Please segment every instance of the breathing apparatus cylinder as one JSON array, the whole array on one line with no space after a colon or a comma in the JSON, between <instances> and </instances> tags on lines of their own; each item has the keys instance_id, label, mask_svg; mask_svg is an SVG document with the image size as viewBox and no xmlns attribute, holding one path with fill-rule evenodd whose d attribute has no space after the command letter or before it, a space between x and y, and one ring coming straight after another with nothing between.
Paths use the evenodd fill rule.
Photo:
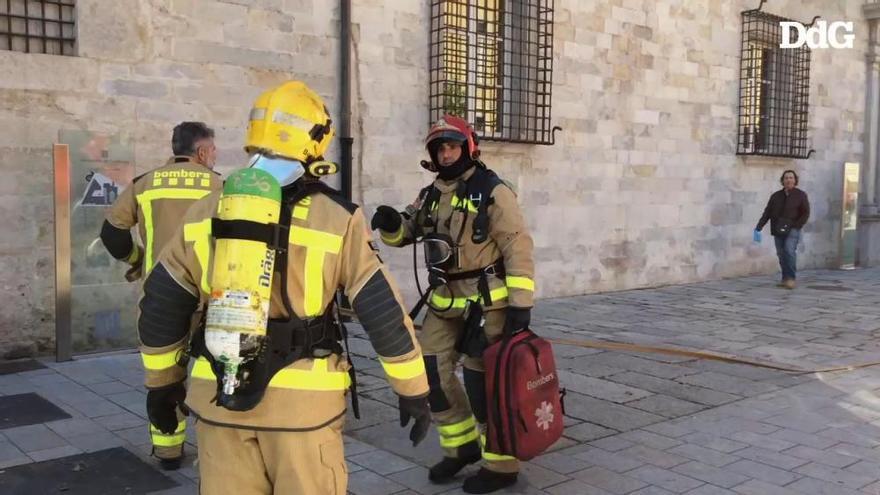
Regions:
<instances>
[{"instance_id":1,"label":"breathing apparatus cylinder","mask_svg":"<svg viewBox=\"0 0 880 495\"><path fill-rule=\"evenodd\" d=\"M264 242L219 235L215 245L210 282L211 292L206 316L205 341L207 351L224 367L223 394L231 395L240 383L237 375L242 365L260 356L266 344L268 316L276 252ZM244 221L267 225L278 222L281 208L281 189L276 179L262 169L246 168L231 174L225 183L219 203L217 216L220 221Z\"/></svg>"}]
</instances>

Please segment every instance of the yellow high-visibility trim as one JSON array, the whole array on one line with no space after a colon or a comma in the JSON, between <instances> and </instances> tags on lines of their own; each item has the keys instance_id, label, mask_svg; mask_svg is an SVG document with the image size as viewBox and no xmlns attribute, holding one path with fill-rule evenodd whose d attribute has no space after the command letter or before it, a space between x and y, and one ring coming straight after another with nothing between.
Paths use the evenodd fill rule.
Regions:
<instances>
[{"instance_id":1,"label":"yellow high-visibility trim","mask_svg":"<svg viewBox=\"0 0 880 495\"><path fill-rule=\"evenodd\" d=\"M172 435L182 432L186 430L186 420L180 420L177 427L175 431ZM153 424L149 424L151 433L153 433L165 436L170 436L163 433L157 428Z\"/></svg>"},{"instance_id":2,"label":"yellow high-visibility trim","mask_svg":"<svg viewBox=\"0 0 880 495\"><path fill-rule=\"evenodd\" d=\"M306 318L319 315L324 308L323 300L324 296L323 275L324 262L326 253L337 254L341 251L343 238L342 236L330 233L302 227L291 226L289 238L291 244L306 247L304 278L304 310Z\"/></svg>"},{"instance_id":3,"label":"yellow high-visibility trim","mask_svg":"<svg viewBox=\"0 0 880 495\"><path fill-rule=\"evenodd\" d=\"M479 432L475 429L474 429L462 435L451 437L440 436L439 442L442 448L456 448L479 439Z\"/></svg>"},{"instance_id":4,"label":"yellow high-visibility trim","mask_svg":"<svg viewBox=\"0 0 880 495\"><path fill-rule=\"evenodd\" d=\"M151 439L152 445L159 447L173 447L178 446L184 443L186 438L186 433L176 433L172 435L166 435L159 433L151 433Z\"/></svg>"},{"instance_id":5,"label":"yellow high-visibility trim","mask_svg":"<svg viewBox=\"0 0 880 495\"><path fill-rule=\"evenodd\" d=\"M158 430L151 424L150 426L151 442L153 446L160 447L176 447L181 445L186 441L185 425L185 421L181 421L178 426L176 432L170 435L167 435Z\"/></svg>"},{"instance_id":6,"label":"yellow high-visibility trim","mask_svg":"<svg viewBox=\"0 0 880 495\"><path fill-rule=\"evenodd\" d=\"M479 294L472 295L467 297L456 297L453 299L440 295L435 292L433 292L431 296L431 303L434 307L442 309L446 308L461 309L465 307L467 300L476 301L481 298ZM490 296L493 302L493 303L507 297L508 295L508 289L506 286L502 286L490 291Z\"/></svg>"},{"instance_id":7,"label":"yellow high-visibility trim","mask_svg":"<svg viewBox=\"0 0 880 495\"><path fill-rule=\"evenodd\" d=\"M486 443L486 439L485 434L480 434L482 455L482 458L488 461L494 461L499 462L516 460L516 458L512 456L503 455L497 454L492 453L485 450Z\"/></svg>"},{"instance_id":8,"label":"yellow high-visibility trim","mask_svg":"<svg viewBox=\"0 0 880 495\"><path fill-rule=\"evenodd\" d=\"M198 222L184 225L184 240L187 242L193 242L193 247L198 261L201 267L201 275L200 286L202 291L207 294L211 292L208 278L210 251L211 217Z\"/></svg>"},{"instance_id":9,"label":"yellow high-visibility trim","mask_svg":"<svg viewBox=\"0 0 880 495\"><path fill-rule=\"evenodd\" d=\"M323 269L325 252L316 248L310 248L306 252L304 279L304 310L307 317L317 316L323 309Z\"/></svg>"},{"instance_id":10,"label":"yellow high-visibility trim","mask_svg":"<svg viewBox=\"0 0 880 495\"><path fill-rule=\"evenodd\" d=\"M425 373L425 367L423 358L419 357L417 358L406 362L390 363L386 362L380 358L380 361L385 372L390 378L405 380L418 377Z\"/></svg>"},{"instance_id":11,"label":"yellow high-visibility trim","mask_svg":"<svg viewBox=\"0 0 880 495\"><path fill-rule=\"evenodd\" d=\"M307 196L299 201L294 207L292 213L293 218L302 220L306 220L308 216L310 206L312 201L310 196Z\"/></svg>"},{"instance_id":12,"label":"yellow high-visibility trim","mask_svg":"<svg viewBox=\"0 0 880 495\"><path fill-rule=\"evenodd\" d=\"M398 245L403 239L405 230L402 224L397 231L392 234L388 234L380 229L380 236L384 243L391 245Z\"/></svg>"},{"instance_id":13,"label":"yellow high-visibility trim","mask_svg":"<svg viewBox=\"0 0 880 495\"><path fill-rule=\"evenodd\" d=\"M175 447L184 443L186 438L186 421L182 419L179 423L174 433L170 434L165 434L150 423L149 427L152 445L159 447Z\"/></svg>"},{"instance_id":14,"label":"yellow high-visibility trim","mask_svg":"<svg viewBox=\"0 0 880 495\"><path fill-rule=\"evenodd\" d=\"M144 191L136 196L136 200L142 211L144 216L145 246L144 275L149 274L154 263L153 254L153 225L152 202L156 200L171 199L181 199L198 200L210 193L210 190L175 188L160 188Z\"/></svg>"},{"instance_id":15,"label":"yellow high-visibility trim","mask_svg":"<svg viewBox=\"0 0 880 495\"><path fill-rule=\"evenodd\" d=\"M304 246L308 248L316 248L326 252L336 254L341 250L343 237L339 235L303 227L292 226L289 235L291 243L295 245Z\"/></svg>"},{"instance_id":16,"label":"yellow high-visibility trim","mask_svg":"<svg viewBox=\"0 0 880 495\"><path fill-rule=\"evenodd\" d=\"M177 349L161 354L149 354L141 353L142 360L146 370L156 371L164 370L178 364L180 349Z\"/></svg>"},{"instance_id":17,"label":"yellow high-visibility trim","mask_svg":"<svg viewBox=\"0 0 880 495\"><path fill-rule=\"evenodd\" d=\"M473 415L457 423L445 425L438 425L437 428L441 436L452 437L463 433L472 428L476 428L476 421Z\"/></svg>"},{"instance_id":18,"label":"yellow high-visibility trim","mask_svg":"<svg viewBox=\"0 0 880 495\"><path fill-rule=\"evenodd\" d=\"M459 198L453 194L451 201L451 205L455 208L459 208L462 204L466 206L467 210L472 213L478 213L478 208L469 199L465 198Z\"/></svg>"},{"instance_id":19,"label":"yellow high-visibility trim","mask_svg":"<svg viewBox=\"0 0 880 495\"><path fill-rule=\"evenodd\" d=\"M306 220L308 216L309 211L309 207L299 206L294 206L292 214L293 218L302 220Z\"/></svg>"},{"instance_id":20,"label":"yellow high-visibility trim","mask_svg":"<svg viewBox=\"0 0 880 495\"><path fill-rule=\"evenodd\" d=\"M533 279L527 277L513 276L507 276L505 280L507 287L510 288L522 289L531 291L535 291L535 284Z\"/></svg>"},{"instance_id":21,"label":"yellow high-visibility trim","mask_svg":"<svg viewBox=\"0 0 880 495\"><path fill-rule=\"evenodd\" d=\"M311 370L286 368L277 372L269 383L269 387L315 391L344 391L350 387L350 377L348 371L328 371L328 360L315 358ZM217 380L206 358L201 357L195 362L190 377L198 379Z\"/></svg>"}]
</instances>

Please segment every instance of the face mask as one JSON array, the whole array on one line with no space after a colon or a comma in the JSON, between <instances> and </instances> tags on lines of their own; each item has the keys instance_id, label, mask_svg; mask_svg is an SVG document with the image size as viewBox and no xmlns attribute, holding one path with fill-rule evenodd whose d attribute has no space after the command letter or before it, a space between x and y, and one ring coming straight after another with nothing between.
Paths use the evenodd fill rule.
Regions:
<instances>
[{"instance_id":1,"label":"face mask","mask_svg":"<svg viewBox=\"0 0 880 495\"><path fill-rule=\"evenodd\" d=\"M448 166L438 168L438 175L440 179L447 180L455 179L464 173L474 165L474 163L470 158L463 154L462 157L453 164Z\"/></svg>"},{"instance_id":2,"label":"face mask","mask_svg":"<svg viewBox=\"0 0 880 495\"><path fill-rule=\"evenodd\" d=\"M275 178L279 183L283 187L291 184L304 175L305 170L301 162L284 158L271 157L261 154L255 154L250 159L248 167L259 169L267 172Z\"/></svg>"}]
</instances>

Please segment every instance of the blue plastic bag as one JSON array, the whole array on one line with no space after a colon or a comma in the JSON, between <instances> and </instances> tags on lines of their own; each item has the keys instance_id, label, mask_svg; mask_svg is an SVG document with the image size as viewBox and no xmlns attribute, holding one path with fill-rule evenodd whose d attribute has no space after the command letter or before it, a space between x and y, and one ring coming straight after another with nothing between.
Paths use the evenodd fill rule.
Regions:
<instances>
[{"instance_id":1,"label":"blue plastic bag","mask_svg":"<svg viewBox=\"0 0 880 495\"><path fill-rule=\"evenodd\" d=\"M762 239L762 235L761 231L755 230L753 233L753 242L757 243L761 243Z\"/></svg>"}]
</instances>

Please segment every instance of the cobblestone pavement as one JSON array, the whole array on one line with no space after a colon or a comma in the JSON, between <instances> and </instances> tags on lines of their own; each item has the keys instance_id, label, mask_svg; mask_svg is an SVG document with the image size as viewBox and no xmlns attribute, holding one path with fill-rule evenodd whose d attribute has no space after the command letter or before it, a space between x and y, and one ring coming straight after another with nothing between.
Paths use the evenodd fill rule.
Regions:
<instances>
[{"instance_id":1,"label":"cobblestone pavement","mask_svg":"<svg viewBox=\"0 0 880 495\"><path fill-rule=\"evenodd\" d=\"M555 349L562 385L567 388L565 437L548 453L524 465L519 484L503 493L603 495L720 494L869 494L880 495L880 366L846 372L795 374L748 366L654 354L626 353L556 345ZM777 288L769 275L688 285L539 301L532 324L543 336L574 339L598 339L714 351L806 369L879 360L877 337L880 330L880 269L852 271L804 271L794 292ZM46 363L50 368L0 376L0 395L36 392L67 411L73 419L0 430L0 469L123 445L149 462L141 367L137 353L78 359L68 363ZM426 467L441 456L435 433L415 450L397 424L396 398L384 380L364 335L356 333L350 344L360 373L361 420L348 419L345 448L350 472L349 491L356 495L460 493L460 480L446 485L429 485ZM183 469L168 475L181 486L159 493L166 494L197 494L197 469L193 469L193 447Z\"/></svg>"}]
</instances>

